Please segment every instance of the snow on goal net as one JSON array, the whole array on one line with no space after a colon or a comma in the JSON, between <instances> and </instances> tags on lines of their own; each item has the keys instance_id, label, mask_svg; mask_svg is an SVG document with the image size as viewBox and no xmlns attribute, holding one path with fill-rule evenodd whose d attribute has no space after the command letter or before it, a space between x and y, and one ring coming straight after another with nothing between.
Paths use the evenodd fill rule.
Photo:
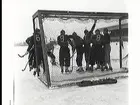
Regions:
<instances>
[{"instance_id":1,"label":"snow on goal net","mask_svg":"<svg viewBox=\"0 0 140 105\"><path fill-rule=\"evenodd\" d=\"M60 30L64 30L67 35L72 35L73 32L76 32L82 39L84 36L84 31L85 29L90 30L95 21L92 19L83 18L79 19L71 18L70 19L64 18L51 18L47 17L47 18L42 19L44 35L45 43L46 44L45 46L51 51L49 52L46 52L47 56L50 52L53 53L53 54L50 58L50 56L48 56L48 61L49 69L51 84L53 85L57 85L71 83L77 81L92 79L96 77L98 78L99 77L103 75L106 75L122 71L122 69L120 69L119 52L119 36L117 32L118 27L119 23L117 19L112 19L106 20L102 19L98 20L97 21L94 31L93 32L94 35L96 29L102 30L101 31L101 32L103 35L102 28L108 27L112 27L116 26L116 28L112 29L110 28L111 43L110 42L111 48L110 58L111 60L111 64L113 68L113 72L109 71L105 71L103 72L99 69L100 70L95 70L92 72L77 73L76 70L78 69L76 61L77 53L72 53L72 48L70 45L68 46L70 50L70 65L69 70L73 70L72 71L71 73L66 73L64 72L62 75L59 59L59 54L60 47L57 42L57 38L60 34ZM127 46L128 44L128 39L127 41L128 34L127 29L129 28L124 27L123 37L122 53L122 66L126 68L127 68L128 56ZM85 69L86 63L85 58L85 54L83 54L82 65L82 66L85 72L86 71ZM35 27L38 28L39 28L39 23L38 19L35 19ZM52 58L51 58L54 54L56 65L51 64L53 63L53 62ZM128 20L124 20L123 22L122 20L122 24L126 24ZM95 69L97 65L94 65ZM122 30L123 32L123 27ZM125 38L126 36L126 40ZM65 71L65 67L64 70Z\"/></svg>"}]
</instances>

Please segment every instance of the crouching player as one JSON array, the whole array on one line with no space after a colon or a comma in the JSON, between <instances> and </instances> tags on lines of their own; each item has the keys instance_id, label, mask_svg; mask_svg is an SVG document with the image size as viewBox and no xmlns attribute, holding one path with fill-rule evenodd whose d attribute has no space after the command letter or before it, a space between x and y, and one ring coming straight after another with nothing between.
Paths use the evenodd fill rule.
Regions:
<instances>
[{"instance_id":1,"label":"crouching player","mask_svg":"<svg viewBox=\"0 0 140 105\"><path fill-rule=\"evenodd\" d=\"M74 40L75 48L77 53L76 62L78 67L77 72L83 72L84 71L82 65L83 56L84 50L84 43L83 39L79 36L78 36L76 32L73 32L73 34L68 36L70 37L68 38L72 38Z\"/></svg>"},{"instance_id":2,"label":"crouching player","mask_svg":"<svg viewBox=\"0 0 140 105\"><path fill-rule=\"evenodd\" d=\"M50 42L46 44L47 54L51 59L51 61L52 65L56 65L56 61L55 60L56 58L54 54L53 53L54 49L54 45L58 44L54 41L50 41Z\"/></svg>"}]
</instances>

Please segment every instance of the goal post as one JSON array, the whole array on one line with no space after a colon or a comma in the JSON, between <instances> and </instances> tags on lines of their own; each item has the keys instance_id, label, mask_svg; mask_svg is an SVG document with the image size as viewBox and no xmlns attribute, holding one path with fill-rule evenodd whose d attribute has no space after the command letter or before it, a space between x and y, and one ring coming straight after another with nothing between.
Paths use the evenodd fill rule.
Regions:
<instances>
[{"instance_id":1,"label":"goal post","mask_svg":"<svg viewBox=\"0 0 140 105\"><path fill-rule=\"evenodd\" d=\"M36 28L41 30L40 31L41 37L40 35L41 39L41 44L43 55L42 69L41 70L42 72L40 74L39 79L45 84L49 87L51 86L50 75L49 70L48 59L46 51L45 42L44 36L44 32L42 24L42 17L39 15L41 15L40 12L36 12L38 13L36 17L34 18L33 16L33 26L34 32ZM36 65L38 65L38 64L37 60L38 62L37 58L37 56L35 60L36 60ZM35 54L36 52L36 46L35 48Z\"/></svg>"},{"instance_id":2,"label":"goal post","mask_svg":"<svg viewBox=\"0 0 140 105\"><path fill-rule=\"evenodd\" d=\"M36 28L40 29L41 39L41 46L43 54L43 61L40 66L40 75L38 78L45 84L49 87L53 86L54 85L59 85L63 83L70 83L76 81L80 81L84 79L90 79L97 76L100 76L100 73L91 74L87 73L83 74L77 74L75 71L77 67L76 64L76 55L75 53L72 59L70 59L70 64L72 64L69 69L74 69L72 74L64 75L66 74L61 74L60 70L59 61L59 47L57 44L57 38L59 34L60 36L60 32L63 28L66 32L66 34L71 35L72 33L73 32L77 32L78 36L79 35L82 39L84 35L84 30L86 29L90 30L95 20L98 20L96 29L102 29L102 27L107 27L106 24L110 24L111 27L111 22L117 23L118 28L119 32L119 36L115 36L118 38L116 42L119 42L118 51L119 63L117 63L117 68L122 68L123 64L122 63L123 57L124 57L122 53L122 30L121 23L124 19L128 19L128 13L119 13L99 12L88 12L68 11L58 11L42 10L38 10L33 16L33 26L34 32ZM54 66L51 64L51 60L47 53L48 49L47 45L49 44L53 44L53 54L54 54L56 58L57 64L58 65ZM84 54L83 56L83 65L85 68ZM71 46L69 46L70 52L72 55ZM114 44L110 45L114 47ZM36 53L36 49L35 47L35 51ZM36 60L37 62L37 57ZM106 74L108 73L103 73Z\"/></svg>"}]
</instances>

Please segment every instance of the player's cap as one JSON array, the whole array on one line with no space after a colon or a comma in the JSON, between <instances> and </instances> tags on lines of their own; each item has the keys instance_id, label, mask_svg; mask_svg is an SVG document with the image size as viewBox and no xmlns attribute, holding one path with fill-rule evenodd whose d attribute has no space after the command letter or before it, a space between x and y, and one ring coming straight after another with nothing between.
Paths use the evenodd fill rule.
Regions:
<instances>
[{"instance_id":1,"label":"player's cap","mask_svg":"<svg viewBox=\"0 0 140 105\"><path fill-rule=\"evenodd\" d=\"M65 33L64 29L63 31L62 29L60 33Z\"/></svg>"},{"instance_id":2,"label":"player's cap","mask_svg":"<svg viewBox=\"0 0 140 105\"><path fill-rule=\"evenodd\" d=\"M99 28L98 30L97 28L95 31L96 34L96 32L100 32Z\"/></svg>"},{"instance_id":3,"label":"player's cap","mask_svg":"<svg viewBox=\"0 0 140 105\"><path fill-rule=\"evenodd\" d=\"M86 29L85 28L84 33L88 33L88 30Z\"/></svg>"},{"instance_id":4,"label":"player's cap","mask_svg":"<svg viewBox=\"0 0 140 105\"><path fill-rule=\"evenodd\" d=\"M106 29L105 27L103 31L108 31L107 27Z\"/></svg>"},{"instance_id":5,"label":"player's cap","mask_svg":"<svg viewBox=\"0 0 140 105\"><path fill-rule=\"evenodd\" d=\"M72 35L77 35L77 33L75 32L73 32Z\"/></svg>"}]
</instances>

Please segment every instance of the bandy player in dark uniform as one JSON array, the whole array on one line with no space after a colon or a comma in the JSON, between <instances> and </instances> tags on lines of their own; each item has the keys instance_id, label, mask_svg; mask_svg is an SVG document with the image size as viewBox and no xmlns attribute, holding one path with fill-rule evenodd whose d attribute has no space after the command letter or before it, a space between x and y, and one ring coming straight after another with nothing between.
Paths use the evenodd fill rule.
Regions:
<instances>
[{"instance_id":1,"label":"bandy player in dark uniform","mask_svg":"<svg viewBox=\"0 0 140 105\"><path fill-rule=\"evenodd\" d=\"M95 46L94 50L96 50L94 52L95 56L94 54L95 58L95 62L97 63L97 68L95 69L99 69L98 68L102 70L103 72L104 60L105 53L104 50L104 38L102 34L101 34L99 29L98 28L95 32L95 37L94 35L95 39L95 43L94 48Z\"/></svg>"},{"instance_id":2,"label":"bandy player in dark uniform","mask_svg":"<svg viewBox=\"0 0 140 105\"><path fill-rule=\"evenodd\" d=\"M91 51L90 45L91 41L91 37L97 21L96 19L90 31L86 30L84 32L85 35L83 39L84 40L84 44L85 56L86 66L86 70L90 69L89 68L90 52L91 52L90 49Z\"/></svg>"},{"instance_id":3,"label":"bandy player in dark uniform","mask_svg":"<svg viewBox=\"0 0 140 105\"><path fill-rule=\"evenodd\" d=\"M35 55L36 53L35 58L35 62L36 60L37 57L37 62L34 63L36 63L36 71L34 71L34 75L36 75L36 72L39 77L39 74L40 70L39 66L41 63L42 61L43 63L43 54L42 50L41 41L40 30L38 29L36 29L34 33L35 38L34 36L35 40L35 46L36 50Z\"/></svg>"},{"instance_id":4,"label":"bandy player in dark uniform","mask_svg":"<svg viewBox=\"0 0 140 105\"><path fill-rule=\"evenodd\" d=\"M112 71L113 70L111 65L110 58L111 47L110 44L110 36L108 32L108 29L106 27L103 31L104 35L105 49L105 67L107 70L111 70ZM108 68L108 66L109 66L109 67Z\"/></svg>"},{"instance_id":5,"label":"bandy player in dark uniform","mask_svg":"<svg viewBox=\"0 0 140 105\"><path fill-rule=\"evenodd\" d=\"M29 62L29 64L30 72L34 67L35 69L35 62L34 64L35 60L34 62L35 58L34 60L35 56L34 41L34 36L33 35L31 36L26 39L26 44L27 42L28 46L26 54L30 53L29 54L28 58Z\"/></svg>"},{"instance_id":6,"label":"bandy player in dark uniform","mask_svg":"<svg viewBox=\"0 0 140 105\"><path fill-rule=\"evenodd\" d=\"M27 38L26 41L26 42L28 45L28 47L26 52L23 57L29 53L28 60L29 60L29 64L30 72L34 67L36 69L33 74L35 76L37 71L39 77L39 71L40 71L38 66L42 63L40 62L43 61L43 57L41 44L40 31L39 29L36 29L32 36ZM37 61L36 63L36 59L37 57ZM35 51L36 48L36 53Z\"/></svg>"},{"instance_id":7,"label":"bandy player in dark uniform","mask_svg":"<svg viewBox=\"0 0 140 105\"><path fill-rule=\"evenodd\" d=\"M96 48L95 50L96 42L96 35L93 34L91 38L91 50L90 57L89 61L90 59L89 63L91 66L87 71L93 72L93 65L95 65L96 61Z\"/></svg>"},{"instance_id":8,"label":"bandy player in dark uniform","mask_svg":"<svg viewBox=\"0 0 140 105\"><path fill-rule=\"evenodd\" d=\"M70 65L70 50L68 47L69 42L68 44L69 39L68 35L66 35L64 30L61 30L60 34L57 38L58 45L60 46L59 55L59 60L61 68L61 73L63 73L64 71L63 72L64 68L65 65L65 72L66 72L69 72L69 69L68 69Z\"/></svg>"}]
</instances>

